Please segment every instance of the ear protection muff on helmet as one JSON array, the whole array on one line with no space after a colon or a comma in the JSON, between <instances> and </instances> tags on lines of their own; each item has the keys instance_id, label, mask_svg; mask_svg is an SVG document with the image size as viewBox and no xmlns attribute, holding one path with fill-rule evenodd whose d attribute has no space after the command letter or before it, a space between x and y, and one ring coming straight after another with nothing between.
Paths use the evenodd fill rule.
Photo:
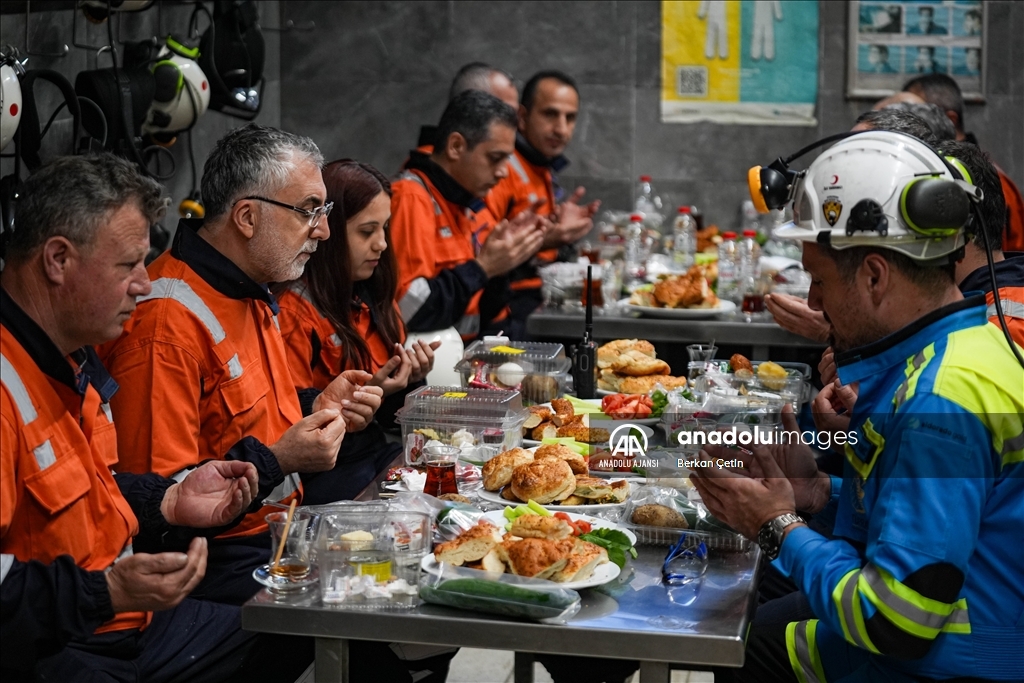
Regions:
<instances>
[{"instance_id":1,"label":"ear protection muff on helmet","mask_svg":"<svg viewBox=\"0 0 1024 683\"><path fill-rule=\"evenodd\" d=\"M913 178L902 189L899 203L901 216L911 230L925 237L941 238L953 236L971 221L971 203L983 200L983 192L971 183L969 174L960 162L951 157L944 157L924 142L907 135L928 147L947 168L954 179L927 175ZM873 131L843 132L829 136L807 146L785 159L780 157L767 167L755 166L748 171L748 185L755 208L762 213L783 208L794 199L797 185L804 176L804 172L796 172L789 168L789 163L812 150L830 143ZM863 198L852 207L846 225L846 235L850 236L859 231L874 232L882 236L888 235L889 225L880 203L873 198Z\"/></svg>"}]
</instances>

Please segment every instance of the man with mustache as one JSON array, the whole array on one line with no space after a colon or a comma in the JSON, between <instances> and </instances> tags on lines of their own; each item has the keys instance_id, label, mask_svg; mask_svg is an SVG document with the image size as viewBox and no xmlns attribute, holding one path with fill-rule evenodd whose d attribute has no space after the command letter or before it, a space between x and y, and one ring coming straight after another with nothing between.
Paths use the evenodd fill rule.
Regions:
<instances>
[{"instance_id":1,"label":"man with mustache","mask_svg":"<svg viewBox=\"0 0 1024 683\"><path fill-rule=\"evenodd\" d=\"M265 515L278 509L261 503L287 504L302 497L298 473L331 470L345 432L364 429L381 401L381 388L363 385L372 377L363 371L346 371L323 391L296 392L289 373L284 345L276 322L277 304L266 284L298 278L317 243L328 237L326 193L321 173L322 156L312 140L251 123L229 133L217 143L203 169L202 194L207 210L205 222L181 221L171 248L148 267L153 291L141 298L121 337L100 351L122 389L111 404L118 427L119 470L179 477L207 459L251 461L260 475L257 503L238 527L211 541L207 575L194 594L213 601L240 604L259 590L251 571L269 560L270 542Z\"/></svg>"},{"instance_id":2,"label":"man with mustache","mask_svg":"<svg viewBox=\"0 0 1024 683\"><path fill-rule=\"evenodd\" d=\"M514 109L489 93L470 89L451 99L438 124L437 143L430 154L412 150L405 170L393 184L391 231L399 273L398 296L402 317L410 333L454 327L466 342L484 332L501 329L508 315L509 283L506 275L536 252L544 238L544 227L531 206L513 219L497 221L482 201L489 191L508 175L508 160L514 151L516 117Z\"/></svg>"},{"instance_id":3,"label":"man with mustache","mask_svg":"<svg viewBox=\"0 0 1024 683\"><path fill-rule=\"evenodd\" d=\"M563 154L573 137L579 114L579 91L574 79L563 72L550 70L538 72L524 85L522 101L518 108L518 129L515 142L515 151L509 159L510 172L486 197L487 206L496 217L511 219L543 200L538 212L551 220L540 250L511 273L510 332L514 339L526 339L526 319L542 302L541 281L536 268L559 259L559 247L568 247L588 233L593 226L592 218L600 206L600 201L580 205L586 189L579 187L568 197L555 178L570 163Z\"/></svg>"},{"instance_id":4,"label":"man with mustache","mask_svg":"<svg viewBox=\"0 0 1024 683\"><path fill-rule=\"evenodd\" d=\"M179 481L157 475L116 472L116 431L107 402L117 389L91 347L117 336L140 298L152 290L142 261L149 250L149 228L166 210L162 188L122 159L102 154L57 159L38 169L19 191L17 228L7 246L0 292L0 460L3 464L0 479L0 670L5 680L220 681L267 648L264 638L242 632L239 608L187 599L191 589L202 579L207 561L207 536L229 528L241 518L257 491L256 468L245 462L208 462ZM272 679L292 680L306 665L289 654L259 663L256 670Z\"/></svg>"}]
</instances>

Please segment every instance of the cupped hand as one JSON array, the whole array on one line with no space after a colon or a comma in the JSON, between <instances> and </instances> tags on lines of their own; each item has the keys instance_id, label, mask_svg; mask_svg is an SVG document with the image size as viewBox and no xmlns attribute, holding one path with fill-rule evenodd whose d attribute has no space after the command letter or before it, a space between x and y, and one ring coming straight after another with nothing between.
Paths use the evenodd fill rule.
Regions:
<instances>
[{"instance_id":1,"label":"cupped hand","mask_svg":"<svg viewBox=\"0 0 1024 683\"><path fill-rule=\"evenodd\" d=\"M161 510L166 520L172 525L199 528L217 527L227 524L244 512L252 502L258 491L258 474L255 466L246 462L229 460L207 462L192 471L180 482L168 488L161 503Z\"/></svg>"},{"instance_id":2,"label":"cupped hand","mask_svg":"<svg viewBox=\"0 0 1024 683\"><path fill-rule=\"evenodd\" d=\"M111 600L111 605L115 613L137 611L158 611L174 608L195 588L205 575L207 559L207 539L198 537L192 540L187 553L174 552L154 554L137 553L116 562L106 574L106 578Z\"/></svg>"},{"instance_id":3,"label":"cupped hand","mask_svg":"<svg viewBox=\"0 0 1024 683\"><path fill-rule=\"evenodd\" d=\"M314 401L312 410L316 411L327 408L339 410L346 422L347 431L356 432L366 428L372 422L374 414L380 406L383 395L382 387L369 385L374 376L360 370L346 370L334 379Z\"/></svg>"},{"instance_id":4,"label":"cupped hand","mask_svg":"<svg viewBox=\"0 0 1024 683\"><path fill-rule=\"evenodd\" d=\"M372 377L368 383L369 386L381 387L384 396L390 395L407 387L409 382L413 366L408 351L396 343L393 349L394 354Z\"/></svg>"},{"instance_id":5,"label":"cupped hand","mask_svg":"<svg viewBox=\"0 0 1024 683\"><path fill-rule=\"evenodd\" d=\"M764 300L766 306L777 324L791 332L822 343L827 342L832 326L826 321L823 312L812 310L808 305L806 299L782 293L777 292L765 295Z\"/></svg>"}]
</instances>

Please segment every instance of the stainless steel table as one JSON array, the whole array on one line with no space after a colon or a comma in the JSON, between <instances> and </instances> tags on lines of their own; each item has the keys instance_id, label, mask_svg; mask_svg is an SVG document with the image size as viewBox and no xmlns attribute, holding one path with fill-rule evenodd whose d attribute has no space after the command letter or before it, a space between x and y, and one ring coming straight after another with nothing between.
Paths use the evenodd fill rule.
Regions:
<instances>
[{"instance_id":1,"label":"stainless steel table","mask_svg":"<svg viewBox=\"0 0 1024 683\"><path fill-rule=\"evenodd\" d=\"M596 340L603 341L622 338L642 338L655 342L692 343L706 342L711 339L722 345L753 345L753 360L769 360L769 347L824 348L823 344L789 332L773 322L748 322L724 320L675 320L638 317L601 315L594 317L594 335ZM583 337L584 315L545 311L541 310L530 315L527 321L527 332L537 339L551 338L562 339Z\"/></svg>"},{"instance_id":2,"label":"stainless steel table","mask_svg":"<svg viewBox=\"0 0 1024 683\"><path fill-rule=\"evenodd\" d=\"M337 610L323 607L315 588L307 594L276 596L262 590L242 608L243 628L256 631L316 637L316 682L338 682L347 681L348 639L474 647L517 651L515 679L518 683L532 682L532 652L641 660L642 683L669 683L671 669L694 665L742 666L744 659L744 641L756 604L756 590L760 552L756 547L748 553L711 552L708 573L699 581L682 587L668 587L661 584L660 567L667 548L640 546L638 560L631 560L619 580L598 589L582 590L583 608L567 625L546 625L518 621L426 604L406 613L380 613Z\"/></svg>"}]
</instances>

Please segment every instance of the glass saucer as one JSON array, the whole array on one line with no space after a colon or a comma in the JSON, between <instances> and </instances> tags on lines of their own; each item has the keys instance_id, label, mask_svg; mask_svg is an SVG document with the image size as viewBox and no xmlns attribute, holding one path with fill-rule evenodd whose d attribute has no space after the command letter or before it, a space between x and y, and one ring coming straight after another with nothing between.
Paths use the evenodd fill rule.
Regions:
<instances>
[{"instance_id":1,"label":"glass saucer","mask_svg":"<svg viewBox=\"0 0 1024 683\"><path fill-rule=\"evenodd\" d=\"M310 571L304 578L297 580L291 580L285 577L281 577L271 574L270 569L270 563L261 566L253 570L252 576L255 580L262 585L273 591L288 591L301 590L316 584L319 580L318 569L315 565L311 567Z\"/></svg>"}]
</instances>

